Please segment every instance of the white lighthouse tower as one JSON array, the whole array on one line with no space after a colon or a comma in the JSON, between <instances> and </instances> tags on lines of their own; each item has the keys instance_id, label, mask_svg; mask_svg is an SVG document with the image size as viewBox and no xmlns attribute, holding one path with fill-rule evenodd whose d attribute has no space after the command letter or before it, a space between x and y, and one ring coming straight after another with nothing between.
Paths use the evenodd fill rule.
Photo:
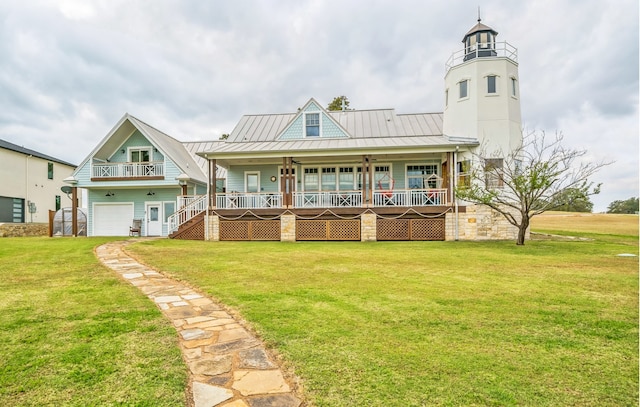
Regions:
<instances>
[{"instance_id":1,"label":"white lighthouse tower","mask_svg":"<svg viewBox=\"0 0 640 407\"><path fill-rule=\"evenodd\" d=\"M445 86L445 105L443 121L443 133L450 137L473 138L478 139L483 152L494 157L504 157L511 151L522 144L522 135L517 50L508 43L496 41L497 31L483 24L479 17L477 23L463 38L464 49L451 55L446 65Z\"/></svg>"}]
</instances>

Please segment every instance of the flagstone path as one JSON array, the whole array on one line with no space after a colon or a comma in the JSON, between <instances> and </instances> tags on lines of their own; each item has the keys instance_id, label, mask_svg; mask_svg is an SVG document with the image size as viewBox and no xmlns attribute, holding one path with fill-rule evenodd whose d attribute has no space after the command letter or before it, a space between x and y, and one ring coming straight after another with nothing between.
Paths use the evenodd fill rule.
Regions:
<instances>
[{"instance_id":1,"label":"flagstone path","mask_svg":"<svg viewBox=\"0 0 640 407\"><path fill-rule=\"evenodd\" d=\"M172 322L179 335L179 344L190 373L188 395L190 406L199 407L299 407L303 402L295 395L292 379L286 377L274 358L269 355L263 344L229 313L211 299L194 289L140 263L126 253L124 247L132 242L120 241L104 244L96 248L95 253L99 260L149 297Z\"/></svg>"}]
</instances>

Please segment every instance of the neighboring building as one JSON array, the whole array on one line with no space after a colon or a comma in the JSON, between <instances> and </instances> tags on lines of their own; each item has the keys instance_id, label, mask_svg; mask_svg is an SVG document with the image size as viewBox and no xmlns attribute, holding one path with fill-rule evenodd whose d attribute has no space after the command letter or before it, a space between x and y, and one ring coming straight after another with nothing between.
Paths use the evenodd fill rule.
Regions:
<instances>
[{"instance_id":1,"label":"neighboring building","mask_svg":"<svg viewBox=\"0 0 640 407\"><path fill-rule=\"evenodd\" d=\"M57 210L63 207L71 206L71 202L61 190L62 187L67 185L62 181L71 174L76 167L75 165L41 153L0 139L0 194L0 223L47 223L49 210Z\"/></svg>"},{"instance_id":2,"label":"neighboring building","mask_svg":"<svg viewBox=\"0 0 640 407\"><path fill-rule=\"evenodd\" d=\"M452 55L446 65L444 113L397 114L394 109L326 111L313 97L295 113L244 115L226 140L206 143L181 143L127 114L123 118L74 173L76 186L89 189L89 235L126 234L133 218L143 219L142 235L169 235L176 238L219 240L435 240L512 238L518 232L502 218L486 208L455 201L454 191L457 184L465 181L474 156L483 151L490 152L491 165L500 167L504 157L522 142L516 49L507 44L495 42L497 32L479 21L463 38L464 49ZM486 180L500 189L501 179Z\"/></svg>"}]
</instances>

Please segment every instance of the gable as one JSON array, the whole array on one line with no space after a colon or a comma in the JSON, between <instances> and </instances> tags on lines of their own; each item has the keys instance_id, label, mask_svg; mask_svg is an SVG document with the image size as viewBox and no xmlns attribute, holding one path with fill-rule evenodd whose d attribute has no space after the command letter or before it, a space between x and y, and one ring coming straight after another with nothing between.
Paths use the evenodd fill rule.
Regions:
<instances>
[{"instance_id":1,"label":"gable","mask_svg":"<svg viewBox=\"0 0 640 407\"><path fill-rule=\"evenodd\" d=\"M164 156L161 151L152 144L150 140L141 133L137 128L123 143L120 147L116 149L108 159L111 162L126 162L130 161L130 151L138 149L147 149L149 152L149 161L164 161Z\"/></svg>"},{"instance_id":2,"label":"gable","mask_svg":"<svg viewBox=\"0 0 640 407\"><path fill-rule=\"evenodd\" d=\"M349 138L350 136L315 100L311 99L300 111L278 137L277 140L288 140L324 138ZM317 128L312 132L307 126Z\"/></svg>"}]
</instances>

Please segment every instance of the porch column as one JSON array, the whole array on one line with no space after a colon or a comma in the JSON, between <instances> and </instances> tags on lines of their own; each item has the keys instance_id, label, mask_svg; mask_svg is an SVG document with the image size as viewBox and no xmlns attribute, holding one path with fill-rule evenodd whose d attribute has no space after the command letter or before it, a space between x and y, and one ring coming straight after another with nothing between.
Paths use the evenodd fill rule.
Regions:
<instances>
[{"instance_id":1,"label":"porch column","mask_svg":"<svg viewBox=\"0 0 640 407\"><path fill-rule=\"evenodd\" d=\"M288 181L287 180L287 158L283 156L282 161L282 175L279 174L280 190L283 195L283 200L282 204L285 208L287 205L287 193L286 195Z\"/></svg>"},{"instance_id":2,"label":"porch column","mask_svg":"<svg viewBox=\"0 0 640 407\"><path fill-rule=\"evenodd\" d=\"M208 168L209 172L208 181L209 199L208 206L212 208L216 208L216 183L217 167L215 159L208 159Z\"/></svg>"},{"instance_id":3,"label":"porch column","mask_svg":"<svg viewBox=\"0 0 640 407\"><path fill-rule=\"evenodd\" d=\"M78 207L77 196L77 187L73 185L72 190L72 235L73 237L77 237L78 231L78 224L77 211Z\"/></svg>"},{"instance_id":4,"label":"porch column","mask_svg":"<svg viewBox=\"0 0 640 407\"><path fill-rule=\"evenodd\" d=\"M369 190L369 202L372 207L373 205L373 201L374 181L374 174L373 176L374 169L372 166L372 155L368 155L368 168Z\"/></svg>"},{"instance_id":5,"label":"porch column","mask_svg":"<svg viewBox=\"0 0 640 407\"><path fill-rule=\"evenodd\" d=\"M288 207L293 207L293 192L295 185L295 179L293 175L293 158L288 156L288 168L287 173L288 187L286 192L287 196L287 203Z\"/></svg>"}]
</instances>

